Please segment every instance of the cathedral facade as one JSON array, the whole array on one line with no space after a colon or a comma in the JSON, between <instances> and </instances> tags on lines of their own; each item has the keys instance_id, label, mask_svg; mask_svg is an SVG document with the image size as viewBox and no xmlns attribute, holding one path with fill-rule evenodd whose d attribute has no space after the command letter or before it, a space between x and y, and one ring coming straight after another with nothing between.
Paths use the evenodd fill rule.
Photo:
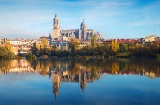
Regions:
<instances>
[{"instance_id":1,"label":"cathedral facade","mask_svg":"<svg viewBox=\"0 0 160 105\"><path fill-rule=\"evenodd\" d=\"M60 39L64 40L65 39L76 38L80 40L90 40L92 36L92 35L96 35L97 37L97 39L101 39L101 35L97 32L95 32L95 31L91 29L87 29L86 24L83 19L83 22L81 24L79 29L62 30L60 29L60 25L59 20L56 14L53 20L53 24L52 35L52 40Z\"/></svg>"}]
</instances>

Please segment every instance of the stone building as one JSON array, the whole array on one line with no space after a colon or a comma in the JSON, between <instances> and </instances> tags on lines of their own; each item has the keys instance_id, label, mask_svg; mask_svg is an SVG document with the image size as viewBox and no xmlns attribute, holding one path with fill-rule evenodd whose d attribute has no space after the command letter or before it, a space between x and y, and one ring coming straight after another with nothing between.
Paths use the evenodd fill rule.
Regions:
<instances>
[{"instance_id":1,"label":"stone building","mask_svg":"<svg viewBox=\"0 0 160 105\"><path fill-rule=\"evenodd\" d=\"M36 42L35 40L35 45L38 50L43 49L45 48L50 49L50 41L48 37L44 36L42 37L40 37Z\"/></svg>"},{"instance_id":2,"label":"stone building","mask_svg":"<svg viewBox=\"0 0 160 105\"><path fill-rule=\"evenodd\" d=\"M56 14L53 21L52 37L52 39L59 38L57 37L61 36L60 31L60 25L59 20Z\"/></svg>"},{"instance_id":3,"label":"stone building","mask_svg":"<svg viewBox=\"0 0 160 105\"><path fill-rule=\"evenodd\" d=\"M148 36L145 38L144 39L145 42L152 42L156 41L157 37L156 35L151 35L149 36Z\"/></svg>"},{"instance_id":4,"label":"stone building","mask_svg":"<svg viewBox=\"0 0 160 105\"><path fill-rule=\"evenodd\" d=\"M92 35L96 35L97 37L97 39L102 39L101 35L97 32L95 32L95 31L91 29L87 29L87 26L85 22L84 23L84 19L83 22L81 24L79 29L62 30L60 30L60 25L59 20L57 16L56 14L53 20L53 24L52 35L52 39L54 40L58 39L56 40L65 40L63 39L67 40L67 39L69 40L71 38L76 38L82 40L90 40L92 36Z\"/></svg>"},{"instance_id":5,"label":"stone building","mask_svg":"<svg viewBox=\"0 0 160 105\"><path fill-rule=\"evenodd\" d=\"M68 51L69 49L69 45L68 41L62 40L57 40L55 41L51 41L51 47L56 50L64 51L64 50Z\"/></svg>"}]
</instances>

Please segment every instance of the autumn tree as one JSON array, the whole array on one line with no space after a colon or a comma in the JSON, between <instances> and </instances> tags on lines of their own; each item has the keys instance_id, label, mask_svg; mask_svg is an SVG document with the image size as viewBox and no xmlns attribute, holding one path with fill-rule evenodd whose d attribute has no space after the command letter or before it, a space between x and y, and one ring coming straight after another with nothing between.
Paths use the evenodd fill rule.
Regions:
<instances>
[{"instance_id":1,"label":"autumn tree","mask_svg":"<svg viewBox=\"0 0 160 105\"><path fill-rule=\"evenodd\" d=\"M6 52L4 48L2 47L0 47L0 58L4 58L2 57L5 56Z\"/></svg>"},{"instance_id":2,"label":"autumn tree","mask_svg":"<svg viewBox=\"0 0 160 105\"><path fill-rule=\"evenodd\" d=\"M116 55L119 49L119 45L116 40L112 40L111 45L111 53L113 56L117 56Z\"/></svg>"},{"instance_id":3,"label":"autumn tree","mask_svg":"<svg viewBox=\"0 0 160 105\"><path fill-rule=\"evenodd\" d=\"M4 58L11 59L9 58L14 58L15 56L15 54L9 51L4 47L5 48L1 47L0 48L0 59Z\"/></svg>"},{"instance_id":4,"label":"autumn tree","mask_svg":"<svg viewBox=\"0 0 160 105\"><path fill-rule=\"evenodd\" d=\"M80 44L79 40L75 38L71 38L69 42L69 49L70 47L71 52L75 52L75 50L76 50L78 45Z\"/></svg>"},{"instance_id":5,"label":"autumn tree","mask_svg":"<svg viewBox=\"0 0 160 105\"><path fill-rule=\"evenodd\" d=\"M44 37L42 43L43 48L47 48L47 45L48 41L46 37Z\"/></svg>"},{"instance_id":6,"label":"autumn tree","mask_svg":"<svg viewBox=\"0 0 160 105\"><path fill-rule=\"evenodd\" d=\"M5 48L7 51L11 51L11 46L9 42L7 40Z\"/></svg>"}]
</instances>

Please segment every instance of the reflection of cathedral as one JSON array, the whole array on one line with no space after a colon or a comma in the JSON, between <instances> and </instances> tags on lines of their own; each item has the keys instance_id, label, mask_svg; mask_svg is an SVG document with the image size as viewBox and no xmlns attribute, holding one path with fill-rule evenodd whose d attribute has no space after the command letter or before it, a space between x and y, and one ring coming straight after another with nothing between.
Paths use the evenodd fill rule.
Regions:
<instances>
[{"instance_id":1,"label":"reflection of cathedral","mask_svg":"<svg viewBox=\"0 0 160 105\"><path fill-rule=\"evenodd\" d=\"M55 98L58 94L60 86L61 76L60 75L56 73L52 73L52 81L53 89L53 93L55 94Z\"/></svg>"},{"instance_id":2,"label":"reflection of cathedral","mask_svg":"<svg viewBox=\"0 0 160 105\"><path fill-rule=\"evenodd\" d=\"M79 83L79 87L80 87L83 93L86 88L87 88L87 83L93 82L94 80L99 79L102 75L102 73L106 74L119 75L141 75L146 76L150 78L155 78L160 77L160 71L159 62L155 62L155 61L147 63L147 62L140 63L140 64L135 61L129 61L131 62L125 61L118 62L116 61L111 61L111 63L108 59L108 63L104 62L100 62L98 65L96 60L96 62L87 61L83 61L57 60L39 60L30 62L24 59L19 59L21 60L15 60L7 61L9 60L0 61L0 73L1 75L6 74L13 74L15 75L19 73L38 73L43 75L47 75L51 76L52 82L52 87L55 97L57 96L60 90L61 81L62 82L67 82L69 83L74 82Z\"/></svg>"},{"instance_id":3,"label":"reflection of cathedral","mask_svg":"<svg viewBox=\"0 0 160 105\"><path fill-rule=\"evenodd\" d=\"M58 94L60 86L60 82L79 82L80 84L80 88L82 89L83 93L86 88L87 82L93 82L94 80L92 77L91 72L82 72L78 74L74 75L72 75L68 72L70 71L63 71L57 70L59 71L53 71L52 74L52 79L53 93L55 94L55 98ZM100 73L96 73L98 74L97 79L100 77L101 77L102 74Z\"/></svg>"},{"instance_id":4,"label":"reflection of cathedral","mask_svg":"<svg viewBox=\"0 0 160 105\"><path fill-rule=\"evenodd\" d=\"M87 75L89 73L85 74L87 73L81 73L80 75L79 73L79 78L80 86L83 92L86 88L87 80L87 76L88 76L88 81L90 81L90 77L91 79L90 75Z\"/></svg>"},{"instance_id":5,"label":"reflection of cathedral","mask_svg":"<svg viewBox=\"0 0 160 105\"><path fill-rule=\"evenodd\" d=\"M92 36L92 35L96 35L98 39L101 39L101 35L97 32L95 32L95 31L91 29L87 29L87 26L85 22L84 23L84 19L80 26L80 29L63 30L60 30L60 25L59 20L56 14L53 21L52 37L53 40L59 38L57 39L66 40L71 38L75 38L83 40L90 40Z\"/></svg>"}]
</instances>

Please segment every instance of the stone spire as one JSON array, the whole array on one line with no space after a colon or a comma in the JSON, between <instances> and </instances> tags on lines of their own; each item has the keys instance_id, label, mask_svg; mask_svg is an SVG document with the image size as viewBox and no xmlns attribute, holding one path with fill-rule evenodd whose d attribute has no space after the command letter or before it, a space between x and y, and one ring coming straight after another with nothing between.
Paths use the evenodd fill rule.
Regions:
<instances>
[{"instance_id":1,"label":"stone spire","mask_svg":"<svg viewBox=\"0 0 160 105\"><path fill-rule=\"evenodd\" d=\"M55 16L53 20L53 24L52 35L52 40L54 40L54 39L59 37L60 35L61 37L60 30L60 25L59 20L57 15L55 13Z\"/></svg>"}]
</instances>

